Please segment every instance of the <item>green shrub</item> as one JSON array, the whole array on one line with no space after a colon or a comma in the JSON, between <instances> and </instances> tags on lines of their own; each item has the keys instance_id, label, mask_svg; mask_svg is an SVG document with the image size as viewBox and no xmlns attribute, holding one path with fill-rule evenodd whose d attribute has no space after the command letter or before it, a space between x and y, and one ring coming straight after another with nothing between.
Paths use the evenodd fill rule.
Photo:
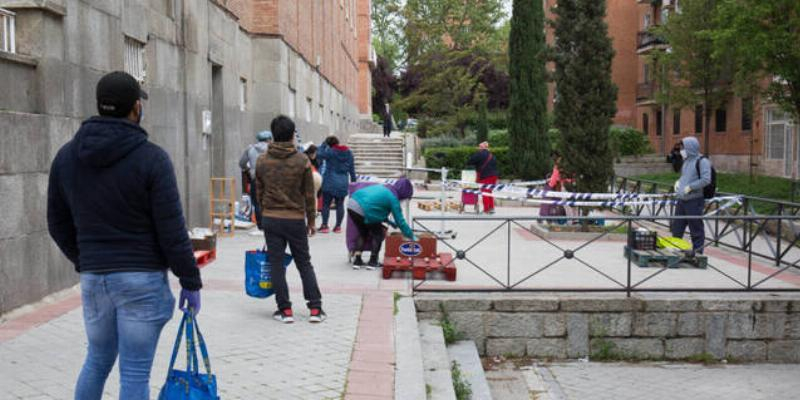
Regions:
<instances>
[{"instance_id":1,"label":"green shrub","mask_svg":"<svg viewBox=\"0 0 800 400\"><path fill-rule=\"evenodd\" d=\"M609 132L609 142L615 157L630 156L638 156L653 152L648 137L641 132L631 128L612 127Z\"/></svg>"},{"instance_id":2,"label":"green shrub","mask_svg":"<svg viewBox=\"0 0 800 400\"><path fill-rule=\"evenodd\" d=\"M461 370L459 365L456 361L452 361L451 366L451 375L454 389L457 400L470 400L472 395L472 390L471 385Z\"/></svg>"},{"instance_id":3,"label":"green shrub","mask_svg":"<svg viewBox=\"0 0 800 400\"><path fill-rule=\"evenodd\" d=\"M489 142L491 147L509 147L509 137L507 129L492 129L489 133Z\"/></svg>"},{"instance_id":4,"label":"green shrub","mask_svg":"<svg viewBox=\"0 0 800 400\"><path fill-rule=\"evenodd\" d=\"M462 147L471 145L473 143L468 143L463 139L452 136L440 136L438 137L432 137L423 139L421 144L423 151L430 148L445 148Z\"/></svg>"},{"instance_id":5,"label":"green shrub","mask_svg":"<svg viewBox=\"0 0 800 400\"><path fill-rule=\"evenodd\" d=\"M499 112L492 112L488 114L487 122L490 130L508 130L508 119L507 115L505 111Z\"/></svg>"},{"instance_id":6,"label":"green shrub","mask_svg":"<svg viewBox=\"0 0 800 400\"><path fill-rule=\"evenodd\" d=\"M427 168L431 168L438 169L444 166L452 171L459 171L464 169L468 169L467 164L468 158L478 150L474 147L470 146L462 146L460 147L443 147L427 148L424 153ZM492 147L491 150L497 162L500 177L506 179L511 179L511 167L508 147ZM458 175L451 174L450 177L458 177Z\"/></svg>"}]
</instances>

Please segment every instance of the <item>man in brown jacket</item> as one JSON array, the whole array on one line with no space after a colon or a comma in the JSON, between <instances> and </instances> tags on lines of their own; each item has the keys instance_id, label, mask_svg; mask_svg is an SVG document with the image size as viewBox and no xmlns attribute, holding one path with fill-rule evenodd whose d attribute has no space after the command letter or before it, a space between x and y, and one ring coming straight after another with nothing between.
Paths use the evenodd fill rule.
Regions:
<instances>
[{"instance_id":1,"label":"man in brown jacket","mask_svg":"<svg viewBox=\"0 0 800 400\"><path fill-rule=\"evenodd\" d=\"M327 317L321 306L321 295L309 254L308 236L314 236L315 230L316 199L314 189L311 163L305 154L298 152L294 143L295 133L295 124L290 118L281 115L275 118L271 123L274 142L265 153L258 158L256 168L257 196L261 206L262 220L271 267L272 283L275 292L278 309L273 316L276 320L286 323L294 322L290 298L283 265L285 248L288 244L302 280L304 296L310 311L309 322L316 323L324 321Z\"/></svg>"}]
</instances>

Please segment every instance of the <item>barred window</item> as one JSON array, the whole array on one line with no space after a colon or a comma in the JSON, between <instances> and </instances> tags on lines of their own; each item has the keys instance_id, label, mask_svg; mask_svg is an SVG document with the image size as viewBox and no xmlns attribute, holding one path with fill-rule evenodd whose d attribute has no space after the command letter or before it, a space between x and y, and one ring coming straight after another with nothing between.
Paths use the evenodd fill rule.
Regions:
<instances>
[{"instance_id":1,"label":"barred window","mask_svg":"<svg viewBox=\"0 0 800 400\"><path fill-rule=\"evenodd\" d=\"M145 81L146 77L145 46L145 44L125 36L125 38L124 70L135 78L140 83Z\"/></svg>"}]
</instances>

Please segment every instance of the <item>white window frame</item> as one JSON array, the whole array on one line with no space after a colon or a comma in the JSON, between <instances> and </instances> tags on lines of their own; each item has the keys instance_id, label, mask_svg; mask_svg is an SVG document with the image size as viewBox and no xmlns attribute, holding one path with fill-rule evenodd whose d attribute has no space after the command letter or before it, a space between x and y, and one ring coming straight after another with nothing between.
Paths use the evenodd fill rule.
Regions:
<instances>
[{"instance_id":1,"label":"white window frame","mask_svg":"<svg viewBox=\"0 0 800 400\"><path fill-rule=\"evenodd\" d=\"M293 119L295 118L296 108L296 91L293 89L289 89L288 99L287 116Z\"/></svg>"},{"instance_id":2,"label":"white window frame","mask_svg":"<svg viewBox=\"0 0 800 400\"><path fill-rule=\"evenodd\" d=\"M306 104L305 109L306 113L305 117L307 122L311 122L312 120L312 114L313 100L309 97L307 97L305 102Z\"/></svg>"},{"instance_id":3,"label":"white window frame","mask_svg":"<svg viewBox=\"0 0 800 400\"><path fill-rule=\"evenodd\" d=\"M765 158L772 160L785 160L787 142L787 138L792 139L793 130L797 128L786 112L776 107L777 108L767 108L765 111L766 117L765 134L767 145L765 149ZM781 157L773 157L772 151L773 141L773 136L770 129L774 126L783 126L783 132L780 139L781 143ZM783 118L777 118L773 119L774 113L781 113ZM787 144L791 147L791 142Z\"/></svg>"},{"instance_id":4,"label":"white window frame","mask_svg":"<svg viewBox=\"0 0 800 400\"><path fill-rule=\"evenodd\" d=\"M141 83L145 82L147 74L146 57L146 43L143 43L135 39L125 36L124 55L124 70Z\"/></svg>"},{"instance_id":5,"label":"white window frame","mask_svg":"<svg viewBox=\"0 0 800 400\"><path fill-rule=\"evenodd\" d=\"M247 100L248 102L247 94L248 96L247 89L247 79L240 77L239 92L239 107L241 112L245 112L247 109Z\"/></svg>"},{"instance_id":6,"label":"white window frame","mask_svg":"<svg viewBox=\"0 0 800 400\"><path fill-rule=\"evenodd\" d=\"M16 53L15 20L16 15L14 12L1 8L0 9L0 33L2 33L2 42L0 42L0 51L10 53Z\"/></svg>"}]
</instances>

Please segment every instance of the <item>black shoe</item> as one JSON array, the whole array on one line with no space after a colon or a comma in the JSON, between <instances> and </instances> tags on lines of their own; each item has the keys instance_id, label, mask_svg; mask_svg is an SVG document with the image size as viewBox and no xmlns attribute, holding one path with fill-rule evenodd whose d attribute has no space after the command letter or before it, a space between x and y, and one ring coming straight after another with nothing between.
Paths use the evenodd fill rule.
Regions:
<instances>
[{"instance_id":1,"label":"black shoe","mask_svg":"<svg viewBox=\"0 0 800 400\"><path fill-rule=\"evenodd\" d=\"M291 308L286 308L288 309L280 310L276 311L273 315L273 318L278 321L285 323L292 323L294 322L293 313Z\"/></svg>"},{"instance_id":2,"label":"black shoe","mask_svg":"<svg viewBox=\"0 0 800 400\"><path fill-rule=\"evenodd\" d=\"M377 269L382 268L382 265L376 260L370 260L366 266L365 265L365 269L371 271Z\"/></svg>"},{"instance_id":3,"label":"black shoe","mask_svg":"<svg viewBox=\"0 0 800 400\"><path fill-rule=\"evenodd\" d=\"M320 308L311 308L310 311L309 323L319 323L325 321L327 318L327 314Z\"/></svg>"},{"instance_id":4,"label":"black shoe","mask_svg":"<svg viewBox=\"0 0 800 400\"><path fill-rule=\"evenodd\" d=\"M359 255L354 258L354 259L352 267L354 270L358 270L363 266L366 264L364 262L360 255Z\"/></svg>"}]
</instances>

